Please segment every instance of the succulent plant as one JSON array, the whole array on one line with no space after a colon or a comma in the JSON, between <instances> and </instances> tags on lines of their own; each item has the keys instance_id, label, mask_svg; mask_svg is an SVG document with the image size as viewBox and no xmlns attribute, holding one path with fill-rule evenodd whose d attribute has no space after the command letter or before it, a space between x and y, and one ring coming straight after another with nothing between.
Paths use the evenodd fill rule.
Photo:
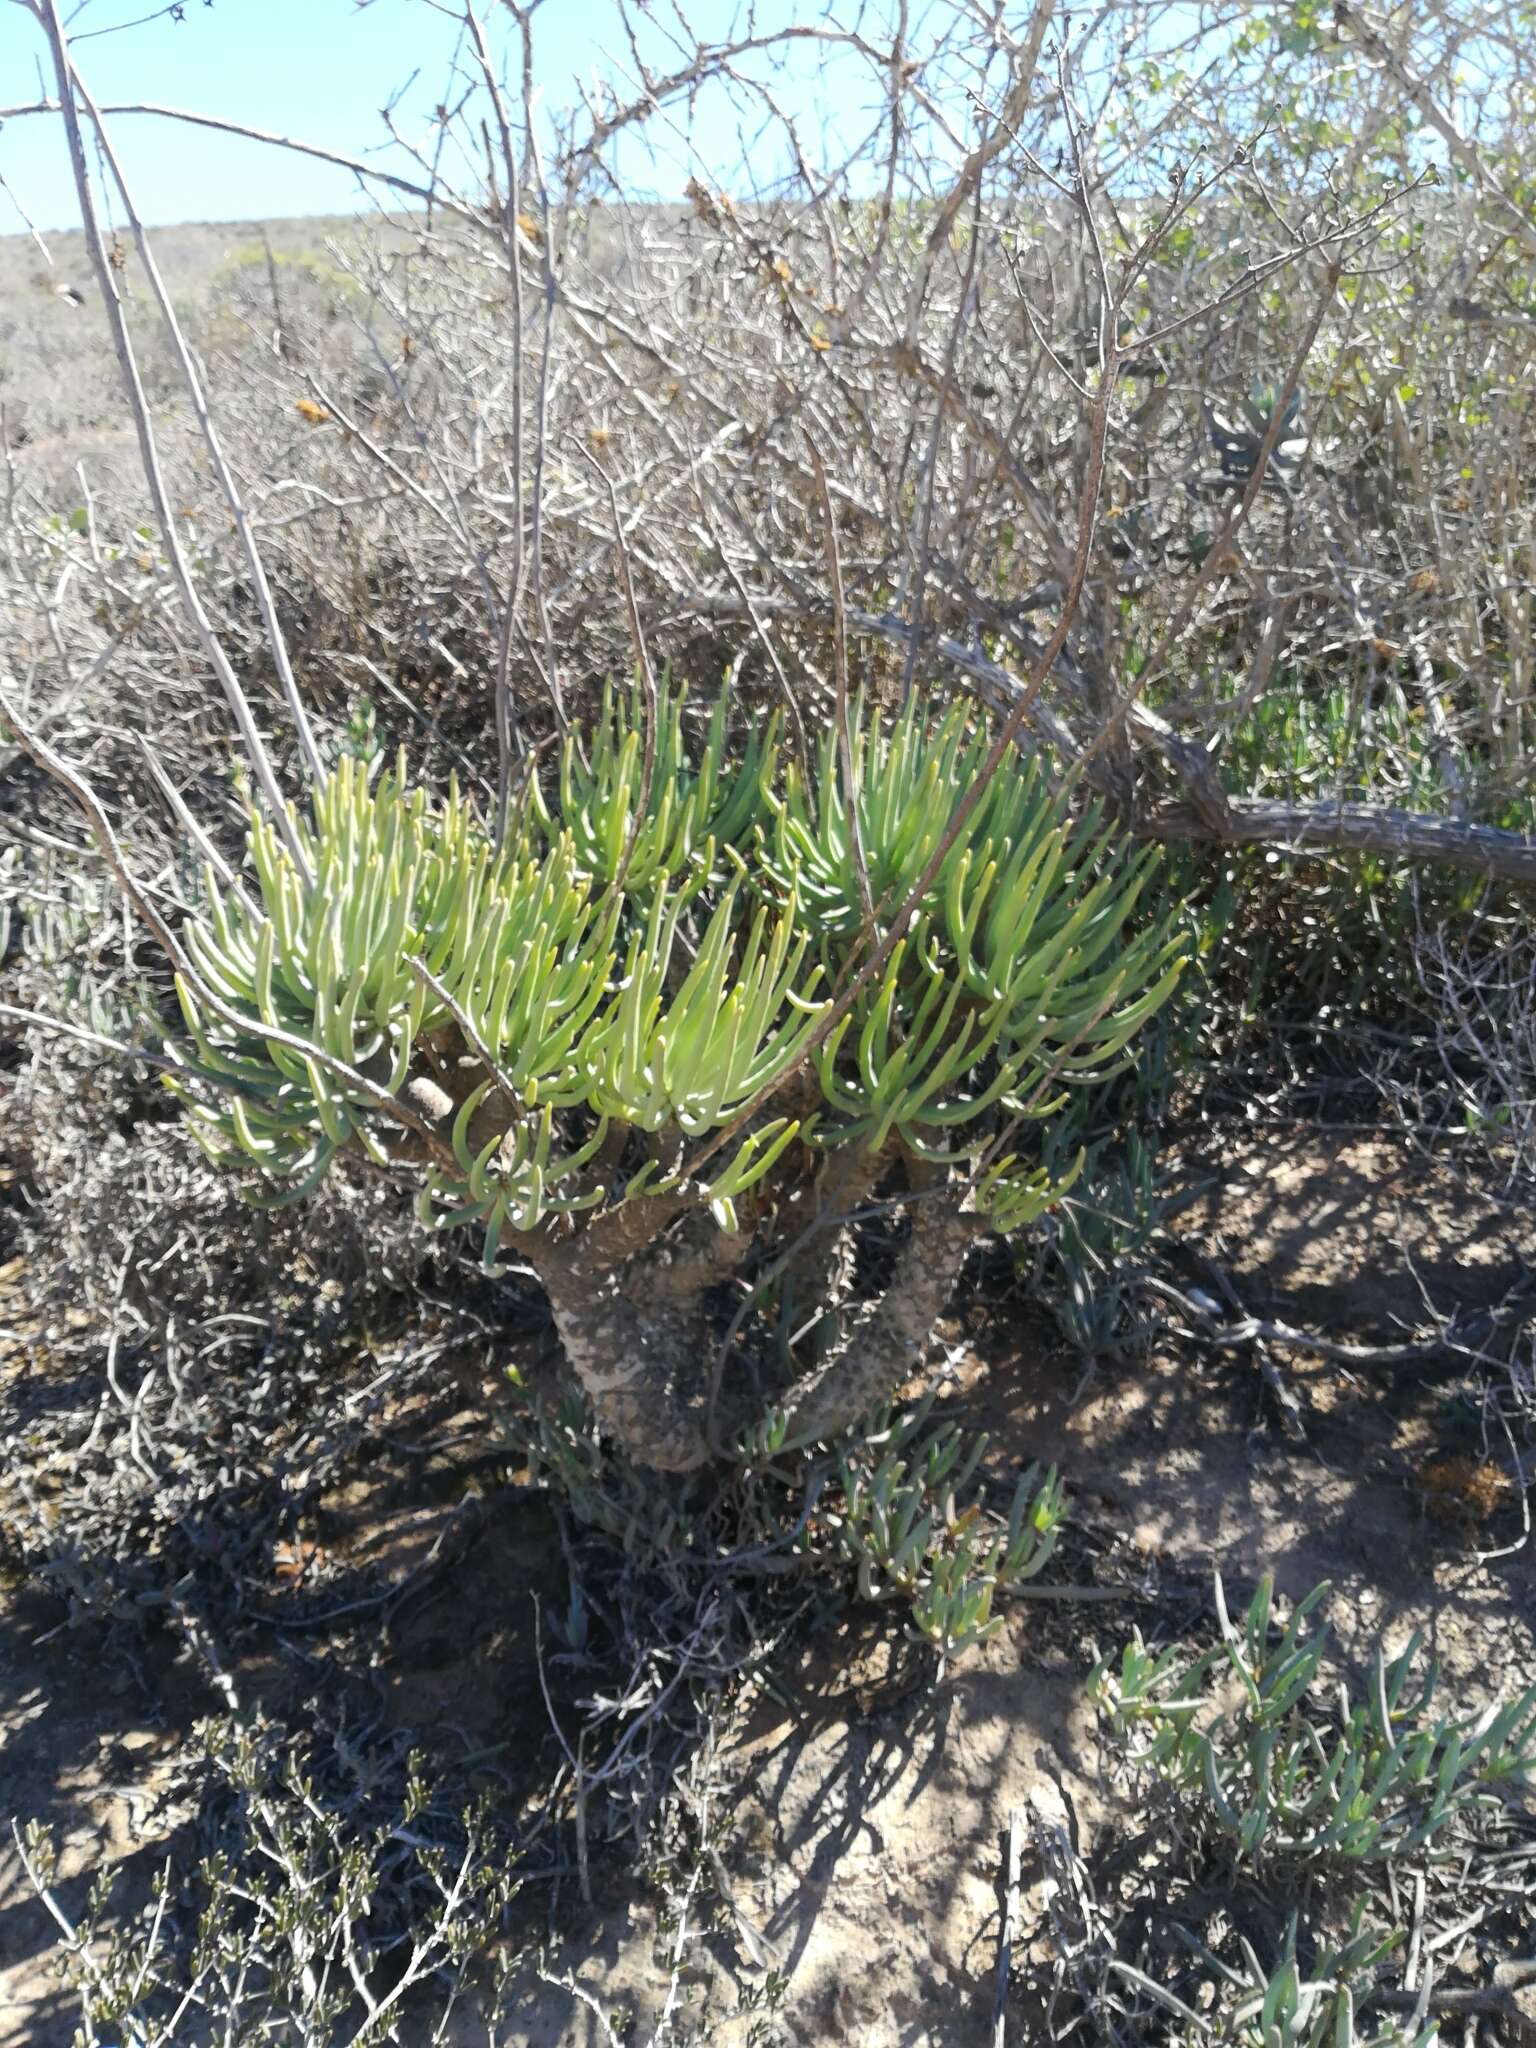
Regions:
<instances>
[{"instance_id":1,"label":"succulent plant","mask_svg":"<svg viewBox=\"0 0 1536 2048\"><path fill-rule=\"evenodd\" d=\"M824 1514L843 1556L857 1568L859 1590L864 1599L904 1598L910 1605L914 1633L948 1657L994 1634L1003 1622L993 1606L998 1592L1038 1576L1054 1551L1067 1506L1058 1474L1031 1466L1016 1482L1007 1520L1002 1524L987 1514L979 1500L966 1498L988 1447L985 1434L967 1440L953 1424L929 1429L931 1398L905 1415L878 1415L838 1460L839 1488Z\"/></svg>"},{"instance_id":2,"label":"succulent plant","mask_svg":"<svg viewBox=\"0 0 1536 2048\"><path fill-rule=\"evenodd\" d=\"M1418 1634L1390 1661L1378 1647L1367 1697L1357 1701L1342 1693L1336 1714L1315 1693L1327 1644L1326 1630L1307 1635L1306 1623L1331 1590L1325 1582L1297 1603L1277 1640L1270 1640L1274 1582L1266 1576L1241 1620L1229 1618L1219 1576L1216 1585L1222 1641L1192 1661L1176 1645L1156 1654L1137 1636L1123 1648L1118 1664L1101 1663L1090 1682L1102 1711L1137 1761L1202 1810L1247 1858L1338 1859L1360 1868L1430 1850L1458 1817L1536 1777L1536 1685L1467 1719L1433 1716L1436 1674L1432 1665L1415 1691L1409 1684L1422 1641ZM1224 1714L1217 1704L1221 1686L1236 1681L1236 1711Z\"/></svg>"},{"instance_id":3,"label":"succulent plant","mask_svg":"<svg viewBox=\"0 0 1536 2048\"><path fill-rule=\"evenodd\" d=\"M1397 1935L1378 1936L1365 1928L1365 1902L1360 1900L1353 1911L1346 1938L1321 1943L1309 1966L1299 1956L1297 1914L1289 1914L1278 1960L1267 1968L1246 1938L1240 1937L1241 1966L1233 1967L1190 1938L1191 1944L1220 1987L1211 2009L1199 2013L1137 1967L1115 1958L1108 1966L1114 1974L1148 1996L1174 2019L1169 2038L1181 2048L1196 2048L1203 2043L1226 2043L1231 2048L1437 2048L1438 2027L1420 2011L1401 2023L1390 2019L1361 2024L1356 2011L1370 1998L1376 1967L1397 1944Z\"/></svg>"},{"instance_id":4,"label":"succulent plant","mask_svg":"<svg viewBox=\"0 0 1536 2048\"><path fill-rule=\"evenodd\" d=\"M781 1390L796 1429L819 1438L886 1398L917 1359L967 1249L981 1229L1015 1230L1058 1197L1072 1171L1047 1173L1024 1136L1077 1086L1111 1072L1179 979L1185 946L1159 893L1157 855L1122 845L1095 810L1072 816L1039 762L1020 760L982 783L989 733L973 711L855 707L849 785L830 732L809 763L785 759L774 721L741 726L728 694L698 717L681 690L663 691L648 731L642 694L609 690L589 740L567 736L549 792L532 778L499 845L456 786L433 798L396 763L346 751L284 834L252 804L248 872L234 881L207 874L203 908L186 933L180 1088L199 1138L217 1161L246 1173L257 1200L300 1200L342 1154L414 1176L428 1222L479 1228L488 1265L511 1246L545 1279L571 1364L604 1421L640 1458L681 1469L703 1462L723 1433L703 1412L701 1363L713 1350L711 1288L800 1233L836 1238L848 1221L814 1199L837 1156L862 1188L911 1202L911 1235L883 1301L864 1304L838 1353Z\"/></svg>"}]
</instances>

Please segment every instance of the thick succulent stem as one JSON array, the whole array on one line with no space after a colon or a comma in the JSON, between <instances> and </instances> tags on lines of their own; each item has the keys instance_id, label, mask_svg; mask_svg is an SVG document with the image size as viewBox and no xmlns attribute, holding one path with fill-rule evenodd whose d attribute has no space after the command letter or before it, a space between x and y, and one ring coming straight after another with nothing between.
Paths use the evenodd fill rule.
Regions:
<instances>
[{"instance_id":1,"label":"thick succulent stem","mask_svg":"<svg viewBox=\"0 0 1536 2048\"><path fill-rule=\"evenodd\" d=\"M702 1466L711 1457L705 1422L701 1361L709 1355L708 1321L701 1295L683 1301L651 1299L643 1307L625 1292L623 1269L576 1257L543 1263L541 1271L569 1367L590 1400L599 1423L637 1463L662 1471L687 1472Z\"/></svg>"},{"instance_id":2,"label":"thick succulent stem","mask_svg":"<svg viewBox=\"0 0 1536 2048\"><path fill-rule=\"evenodd\" d=\"M711 1354L707 1291L745 1255L751 1234L728 1237L681 1192L632 1200L563 1238L548 1234L522 1243L544 1283L569 1367L588 1397L600 1424L636 1462L658 1470L681 1472L696 1469L711 1457L706 1427L702 1362ZM678 1243L663 1243L663 1233L682 1215Z\"/></svg>"},{"instance_id":3,"label":"thick succulent stem","mask_svg":"<svg viewBox=\"0 0 1536 2048\"><path fill-rule=\"evenodd\" d=\"M947 1305L968 1252L985 1226L979 1216L960 1207L958 1196L929 1192L913 1206L910 1236L885 1294L864 1310L843 1344L816 1372L792 1389L787 1404L792 1434L819 1440L841 1434L886 1400L921 1365L938 1319Z\"/></svg>"},{"instance_id":4,"label":"thick succulent stem","mask_svg":"<svg viewBox=\"0 0 1536 2048\"><path fill-rule=\"evenodd\" d=\"M791 1233L797 1225L809 1231L802 1245L787 1257L779 1284L781 1322L787 1336L791 1336L819 1311L833 1322L852 1280L855 1231L848 1219L871 1194L886 1164L883 1153L860 1146L841 1146L829 1154L810 1192L815 1209L807 1224L791 1209L787 1217Z\"/></svg>"},{"instance_id":5,"label":"thick succulent stem","mask_svg":"<svg viewBox=\"0 0 1536 2048\"><path fill-rule=\"evenodd\" d=\"M664 1241L683 1197L643 1198L560 1240L524 1238L520 1243L544 1281L569 1368L591 1402L599 1424L635 1462L658 1470L687 1473L711 1461L706 1366L719 1341L707 1293L737 1267L751 1246L752 1232L724 1234L702 1210L685 1214L682 1228ZM791 1389L786 1400L793 1434L821 1439L843 1433L888 1398L920 1365L967 1253L985 1224L942 1184L942 1175L912 1159L907 1170L914 1194L910 1235L885 1294L863 1307L829 1359ZM870 1186L882 1162L850 1155L836 1175L839 1211ZM822 1273L829 1269L825 1241L816 1247Z\"/></svg>"},{"instance_id":6,"label":"thick succulent stem","mask_svg":"<svg viewBox=\"0 0 1536 2048\"><path fill-rule=\"evenodd\" d=\"M642 1310L654 1303L680 1305L727 1281L743 1262L754 1243L752 1230L743 1228L733 1233L722 1230L707 1209L690 1212L674 1232L654 1243L634 1261L625 1290Z\"/></svg>"}]
</instances>

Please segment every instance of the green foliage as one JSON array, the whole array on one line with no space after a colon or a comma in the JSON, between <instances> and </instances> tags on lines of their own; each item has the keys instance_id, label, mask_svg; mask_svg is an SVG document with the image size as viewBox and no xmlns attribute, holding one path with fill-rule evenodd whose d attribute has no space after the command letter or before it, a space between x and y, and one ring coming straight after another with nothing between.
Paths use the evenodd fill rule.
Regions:
<instances>
[{"instance_id":1,"label":"green foliage","mask_svg":"<svg viewBox=\"0 0 1536 2048\"><path fill-rule=\"evenodd\" d=\"M626 887L637 899L693 870L710 844L719 850L749 842L778 759L780 718L776 713L764 727L752 726L739 761L733 761L729 741L730 696L722 690L699 745L691 750L686 729L687 688L679 684L660 694L656 710L649 789L645 788L644 707L638 690L623 697L608 686L586 750L573 732L562 745L558 772L559 813L550 810L537 777L530 783L530 800L547 834L557 837L562 825L569 830L581 867L600 881L612 884L623 867ZM710 880L722 879L717 866Z\"/></svg>"},{"instance_id":2,"label":"green foliage","mask_svg":"<svg viewBox=\"0 0 1536 2048\"><path fill-rule=\"evenodd\" d=\"M1428 815L1448 815L1453 807L1447 769L1454 771L1460 800L1483 822L1526 833L1536 827L1536 805L1527 792L1504 785L1463 747L1437 735L1423 708L1395 673L1360 673L1333 676L1322 682L1299 673L1284 674L1253 708L1224 753L1228 787L1238 792L1305 801L1332 799L1387 802ZM1222 690L1235 691L1238 682L1229 679Z\"/></svg>"},{"instance_id":3,"label":"green foliage","mask_svg":"<svg viewBox=\"0 0 1536 2048\"><path fill-rule=\"evenodd\" d=\"M1363 1914L1357 1911L1350 1939L1337 1945L1326 1944L1305 1973L1298 1964L1296 1948L1297 1927L1294 1915L1288 1923L1284 1953L1277 1967L1265 1975L1245 1942L1246 1983L1240 1979L1231 2039L1242 2048L1433 2048L1439 2036L1435 2021L1401 2024L1388 2019L1362 2029L1355 2016L1362 1987L1358 1983L1392 1948L1397 1937L1378 1938L1359 1928Z\"/></svg>"},{"instance_id":4,"label":"green foliage","mask_svg":"<svg viewBox=\"0 0 1536 2048\"><path fill-rule=\"evenodd\" d=\"M1039 1178L1059 1196L1018 1247L1018 1264L1033 1297L1044 1302L1070 1345L1092 1357L1134 1348L1151 1329L1138 1301L1138 1285L1153 1259L1153 1243L1164 1221L1167 1172L1163 1151L1164 1132L1179 1096L1197 1079L1220 1004L1216 974L1231 919L1230 891L1220 888L1203 904L1192 885L1181 910L1191 965L1176 995L1141 1032L1134 1061L1102 1085L1080 1089L1041 1130Z\"/></svg>"},{"instance_id":5,"label":"green foliage","mask_svg":"<svg viewBox=\"0 0 1536 2048\"><path fill-rule=\"evenodd\" d=\"M1115 1975L1139 1989L1180 2022L1170 2038L1182 2048L1208 2042L1230 2043L1230 2048L1433 2048L1439 2037L1436 2023L1386 2021L1363 2030L1356 2020L1357 2007L1370 1990L1372 1970L1396 1946L1397 1936L1378 1937L1363 1929L1364 1905L1356 1907L1347 1939L1323 1944L1308 1967L1299 1957L1297 1915L1289 1915L1279 1961L1267 1969L1247 1939L1240 1938L1241 1964L1234 1968L1197 1943L1197 1954L1222 1982L1218 2004L1210 2014L1199 2013L1133 1966L1116 1959L1108 1965Z\"/></svg>"},{"instance_id":6,"label":"green foliage","mask_svg":"<svg viewBox=\"0 0 1536 2048\"><path fill-rule=\"evenodd\" d=\"M948 1660L1001 1628L998 1597L1041 1573L1055 1549L1069 1506L1057 1473L1032 1466L1017 1480L1006 1516L989 1508L978 1478L989 1438L968 1437L955 1424L932 1425L932 1396L904 1411L884 1410L836 1443L789 1445L782 1417L768 1417L736 1446L736 1492L715 1497L708 1510L694 1480L658 1485L654 1474L637 1472L619 1449L602 1443L582 1402L573 1396L551 1405L530 1396L515 1378L512 1449L527 1462L530 1477L560 1495L580 1518L642 1560L694 1552L709 1556L721 1512L728 1509L750 1548L773 1547L845 1580L861 1600L905 1603L912 1636Z\"/></svg>"},{"instance_id":7,"label":"green foliage","mask_svg":"<svg viewBox=\"0 0 1536 2048\"><path fill-rule=\"evenodd\" d=\"M1068 1343L1090 1356L1112 1352L1125 1341L1127 1329L1135 1326L1131 1298L1134 1282L1145 1269L1152 1240L1163 1219L1164 1199L1154 1135L1134 1128L1120 1138L1099 1137L1090 1149L1080 1154L1082 1174L1049 1219L1036 1261L1040 1290ZM1062 1142L1053 1131L1043 1176L1052 1185L1053 1157Z\"/></svg>"},{"instance_id":8,"label":"green foliage","mask_svg":"<svg viewBox=\"0 0 1536 2048\"><path fill-rule=\"evenodd\" d=\"M1017 1481L1006 1524L1000 1526L978 1499L966 1500L989 1442L984 1434L968 1440L953 1423L930 1429L931 1397L909 1412L878 1416L837 1453L838 1493L821 1512L824 1524L844 1558L856 1567L859 1595L868 1600L899 1598L910 1604L913 1632L947 1658L995 1634L1003 1620L993 1607L998 1593L1037 1576L1053 1554L1068 1506L1054 1468L1043 1475L1034 1465Z\"/></svg>"},{"instance_id":9,"label":"green foliage","mask_svg":"<svg viewBox=\"0 0 1536 2048\"><path fill-rule=\"evenodd\" d=\"M52 985L52 998L74 1022L104 1037L126 1044L152 1041L158 1030L154 992L142 971L124 972L114 957L119 930L116 897L107 879L86 873L42 880L17 846L0 855L0 961L17 942L25 972Z\"/></svg>"},{"instance_id":10,"label":"green foliage","mask_svg":"<svg viewBox=\"0 0 1536 2048\"><path fill-rule=\"evenodd\" d=\"M1313 1039L1344 1024L1400 1029L1422 1003L1421 942L1425 926L1472 927L1525 917L1518 890L1448 866L1429 868L1374 853L1190 847L1169 855L1168 892L1207 912L1196 950L1205 968L1205 1029L1230 1053L1240 1042L1278 1030ZM1445 765L1459 777L1464 804L1478 821L1525 833L1536 828L1536 807L1509 771L1495 772L1460 744L1440 740L1398 675L1360 671L1352 677L1319 678L1305 671L1285 670L1234 732L1222 755L1228 790L1301 803L1372 801L1435 817L1452 810ZM1217 696L1239 689L1240 677L1212 681Z\"/></svg>"},{"instance_id":11,"label":"green foliage","mask_svg":"<svg viewBox=\"0 0 1536 2048\"><path fill-rule=\"evenodd\" d=\"M1155 1655L1137 1633L1114 1665L1102 1662L1090 1683L1098 1705L1131 1757L1206 1818L1247 1859L1341 1860L1358 1867L1378 1866L1430 1849L1451 1823L1507 1789L1520 1789L1536 1772L1536 1685L1468 1720L1432 1717L1435 1668L1411 1696L1408 1681L1422 1642L1419 1634L1390 1662L1378 1646L1366 1699L1354 1702L1342 1691L1338 1715L1329 1717L1316 1691L1327 1642L1326 1630L1306 1638L1305 1623L1331 1589L1322 1583L1297 1605L1277 1642L1271 1642L1272 1578L1265 1577L1239 1624L1229 1619L1219 1576L1215 1584L1222 1642L1191 1662L1177 1645ZM1239 1703L1224 1712L1221 1698L1235 1686Z\"/></svg>"},{"instance_id":12,"label":"green foliage","mask_svg":"<svg viewBox=\"0 0 1536 2048\"><path fill-rule=\"evenodd\" d=\"M525 835L496 852L455 787L438 807L407 787L403 762L370 787L364 765L348 754L314 793L312 827L294 820L313 881L307 884L269 819L251 809L251 851L260 908L244 890L206 879L207 916L187 929L188 952L201 977L243 1020L239 1030L205 1008L191 982L177 980L182 1009L205 1075L235 1084L216 1108L194 1110L194 1128L218 1164L250 1159L307 1192L340 1149L354 1144L379 1165L389 1159L367 1112L371 1096L338 1074L336 1062L396 1095L405 1088L417 1044L452 1018L421 970L440 980L511 1062L511 1079L531 1105L570 1093L569 1049L599 1000L612 952L567 844L536 854ZM262 1035L263 1025L308 1042L311 1053Z\"/></svg>"},{"instance_id":13,"label":"green foliage","mask_svg":"<svg viewBox=\"0 0 1536 2048\"><path fill-rule=\"evenodd\" d=\"M915 1151L943 1155L949 1134L998 1104L1016 1115L1040 1116L1060 1106L1042 1091L1059 1076L1080 1083L1107 1073L1129 1040L1172 994L1185 953L1167 912L1138 918L1138 906L1159 866L1156 855L1110 851L1097 808L1075 823L1052 794L1042 766L1034 761L1008 765L993 779L943 857L919 912L887 964L818 1053L818 1079L844 1133L878 1148L894 1131ZM960 705L934 723L915 705L887 724L861 708L851 746L859 831L857 848L832 732L821 741L815 773L816 808L799 765L791 763L763 834L762 865L816 939L826 975L834 987L855 953L864 918L860 853L878 919L906 901L940 850L961 802L982 774L989 738Z\"/></svg>"},{"instance_id":14,"label":"green foliage","mask_svg":"<svg viewBox=\"0 0 1536 2048\"><path fill-rule=\"evenodd\" d=\"M294 825L302 868L269 820L250 810L251 888L206 877L206 907L186 939L197 974L238 1023L179 980L193 1126L217 1162L259 1169L283 1200L304 1196L344 1149L388 1165L397 1155L377 1094L414 1103L424 1081L436 1091L442 1148L424 1175L423 1211L437 1224L478 1223L489 1261L506 1232L677 1185L653 1159L626 1176L608 1171L610 1128L704 1140L752 1116L809 1051L830 999L866 945L857 861L831 738L819 754L814 802L797 763L782 770L774 725L733 746L730 701L722 695L693 745L682 692L668 691L657 709L648 787L643 703L610 691L588 753L571 737L561 756L558 809L535 783L499 848L454 786L437 802L410 783L404 760L380 773L361 743L345 751ZM814 1116L755 1123L702 1189L724 1225L793 1141L881 1146L894 1135L914 1151L957 1160L986 1146L1004 1121L1050 1114L1068 1087L1103 1077L1176 986L1187 947L1156 892L1157 856L1116 847L1096 814L1071 819L1037 765L1006 765L962 826L904 937L813 1057L822 1105ZM885 918L915 886L980 769L988 734L962 706L935 721L914 707L892 720L861 711L854 745L863 852ZM990 1163L980 1199L1000 1228L1016 1227L1052 1198L1053 1187L1007 1158Z\"/></svg>"},{"instance_id":15,"label":"green foliage","mask_svg":"<svg viewBox=\"0 0 1536 2048\"><path fill-rule=\"evenodd\" d=\"M340 735L339 752L353 757L366 764L375 762L383 751L377 728L377 708L371 699L364 697L357 700L351 708L346 725Z\"/></svg>"}]
</instances>

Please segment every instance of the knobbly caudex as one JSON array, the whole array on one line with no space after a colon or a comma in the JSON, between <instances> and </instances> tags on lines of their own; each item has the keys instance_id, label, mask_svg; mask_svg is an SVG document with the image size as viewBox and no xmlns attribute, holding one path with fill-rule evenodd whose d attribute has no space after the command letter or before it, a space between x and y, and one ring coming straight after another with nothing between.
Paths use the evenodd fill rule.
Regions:
<instances>
[{"instance_id":1,"label":"knobbly caudex","mask_svg":"<svg viewBox=\"0 0 1536 2048\"><path fill-rule=\"evenodd\" d=\"M1183 962L1153 851L1122 846L1095 812L1073 817L1036 764L1010 764L954 824L989 750L986 726L971 708L856 709L845 759L832 733L805 766L724 694L706 711L670 690L655 705L612 691L585 745L571 735L547 790L531 776L500 847L456 788L439 801L396 766L344 757L282 831L252 803L246 882L207 880L206 909L187 931L181 1093L213 1158L247 1174L258 1201L301 1200L345 1154L417 1175L424 1218L482 1230L488 1266L505 1250L532 1265L547 1291L570 1366L606 1429L642 1464L689 1471L766 1426L778 1442L822 1440L856 1422L915 1370L976 1236L1025 1224L1064 1190L1020 1161L1018 1133L1117 1060L1174 988ZM858 1260L859 1212L875 1202L895 1251L894 1258Z\"/></svg>"}]
</instances>

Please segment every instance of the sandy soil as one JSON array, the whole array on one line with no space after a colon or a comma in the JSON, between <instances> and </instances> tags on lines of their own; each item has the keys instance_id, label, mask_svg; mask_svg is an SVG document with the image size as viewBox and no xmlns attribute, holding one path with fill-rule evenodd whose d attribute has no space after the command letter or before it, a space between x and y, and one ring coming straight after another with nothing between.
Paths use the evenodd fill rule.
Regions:
<instances>
[{"instance_id":1,"label":"sandy soil","mask_svg":"<svg viewBox=\"0 0 1536 2048\"><path fill-rule=\"evenodd\" d=\"M1061 1464L1078 1506L1062 1574L1124 1589L1114 1600L1019 1599L993 1642L964 1659L936 1692L915 1686L893 1617L857 1610L812 1642L735 1729L723 1768L730 1822L722 1857L737 1916L719 1915L696 1960L698 2039L745 2043L750 2018L735 2015L737 1985L756 1979L744 1920L790 1983L766 2041L904 2048L970 2048L990 2041L1003 1836L1015 1809L1074 1810L1090 1837L1115 1810L1082 1683L1098 1654L1131 1630L1191 1631L1206 1622L1213 1566L1241 1598L1265 1569L1291 1597L1328 1577L1343 1658L1422 1628L1454 1692L1468 1700L1536 1678L1536 1545L1523 1545L1517 1490L1448 1513L1432 1473L1471 1442L1446 1366L1346 1370L1296 1353L1271 1354L1299 1409L1300 1433L1287 1431L1251 1352L1199 1357L1184 1347L1083 1375L1022 1298L956 1325L955 1406L992 1432L998 1473L1040 1457ZM1356 1338L1398 1339L1497 1299L1536 1265L1536 1226L1471 1195L1447 1172L1404 1157L1380 1137L1313 1137L1187 1161L1186 1199L1172 1229L1191 1283L1229 1286L1246 1311ZM179 1764L213 1701L191 1673L105 1662L92 1628L60 1629L60 1603L34 1590L9 1596L0 1615L0 1817L40 1815L63 1835L67 1874L119 1864L142 1883L176 1834ZM492 1501L461 1562L391 1619L385 1656L392 1717L540 1757L553 1741L530 1674L532 1597L559 1584L553 1525L536 1505ZM357 1568L399 1574L462 1524L462 1462L382 1457L376 1477L334 1503L324 1541ZM662 1992L653 1909L618 1872L601 1872L594 1907L567 1922L580 1980L612 2008L653 2016ZM71 2031L44 1967L47 1925L0 1849L0 2045L61 2048ZM568 1995L530 1984L511 2043L572 2048L603 2039L596 2019ZM1038 1909L1037 1871L1026 1870L1025 1932ZM439 1413L417 1417L423 1443L444 1432ZM255 1656L241 1682L259 1696L264 1674ZM1017 2011L1017 2038L1033 2039L1030 2013Z\"/></svg>"}]
</instances>

